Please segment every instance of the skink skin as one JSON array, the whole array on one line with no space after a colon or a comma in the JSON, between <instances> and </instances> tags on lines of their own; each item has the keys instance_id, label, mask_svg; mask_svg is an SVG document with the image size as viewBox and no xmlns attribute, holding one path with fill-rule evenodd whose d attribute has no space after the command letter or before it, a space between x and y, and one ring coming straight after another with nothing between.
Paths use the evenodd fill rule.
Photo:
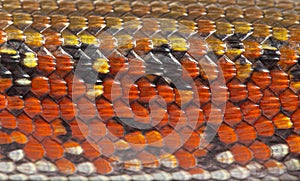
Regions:
<instances>
[{"instance_id":1,"label":"skink skin","mask_svg":"<svg viewBox=\"0 0 300 181\"><path fill-rule=\"evenodd\" d=\"M299 58L300 48L299 2L290 0L209 0L147 1L60 1L2 0L0 17L0 180L88 180L244 180L300 180L300 110L299 106L300 72Z\"/></svg>"}]
</instances>

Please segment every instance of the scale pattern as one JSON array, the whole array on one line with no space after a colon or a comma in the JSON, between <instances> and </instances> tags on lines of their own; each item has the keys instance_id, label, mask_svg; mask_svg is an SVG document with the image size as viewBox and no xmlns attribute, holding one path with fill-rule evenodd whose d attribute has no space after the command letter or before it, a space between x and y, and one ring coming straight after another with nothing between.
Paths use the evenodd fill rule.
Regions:
<instances>
[{"instance_id":1,"label":"scale pattern","mask_svg":"<svg viewBox=\"0 0 300 181\"><path fill-rule=\"evenodd\" d=\"M64 1L2 0L0 17L0 180L89 180L204 180L208 179L217 180L300 180L300 110L299 106L300 72L299 58L300 48L299 1L282 0L179 0L175 2L167 0L157 1Z\"/></svg>"}]
</instances>

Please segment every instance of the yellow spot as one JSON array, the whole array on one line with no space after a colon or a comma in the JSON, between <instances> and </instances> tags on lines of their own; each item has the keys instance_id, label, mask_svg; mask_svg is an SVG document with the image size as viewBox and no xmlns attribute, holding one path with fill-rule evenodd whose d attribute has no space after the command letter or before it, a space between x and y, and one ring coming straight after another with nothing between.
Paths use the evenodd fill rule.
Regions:
<instances>
[{"instance_id":1,"label":"yellow spot","mask_svg":"<svg viewBox=\"0 0 300 181\"><path fill-rule=\"evenodd\" d=\"M108 61L105 59L101 58L99 59L98 59L94 62L93 67L94 70L98 72L103 73L105 74L109 72L109 68L110 68Z\"/></svg>"},{"instance_id":2,"label":"yellow spot","mask_svg":"<svg viewBox=\"0 0 300 181\"><path fill-rule=\"evenodd\" d=\"M238 33L241 34L247 34L253 29L250 23L246 22L233 22L234 27L235 29L235 33L238 34Z\"/></svg>"},{"instance_id":3,"label":"yellow spot","mask_svg":"<svg viewBox=\"0 0 300 181\"><path fill-rule=\"evenodd\" d=\"M78 35L82 43L90 45L98 45L99 43L97 39L97 38L90 34L84 31L84 32Z\"/></svg>"},{"instance_id":4,"label":"yellow spot","mask_svg":"<svg viewBox=\"0 0 300 181\"><path fill-rule=\"evenodd\" d=\"M102 95L103 93L103 85L95 85L90 88L88 88L88 91L86 93L87 97L88 97L93 100L93 99L98 97Z\"/></svg>"},{"instance_id":5,"label":"yellow spot","mask_svg":"<svg viewBox=\"0 0 300 181\"><path fill-rule=\"evenodd\" d=\"M249 78L253 70L252 68L252 64L249 60L245 59L242 60L240 59L236 61L235 66L236 64L237 73L237 77L241 82L245 82L247 78Z\"/></svg>"},{"instance_id":6,"label":"yellow spot","mask_svg":"<svg viewBox=\"0 0 300 181\"><path fill-rule=\"evenodd\" d=\"M165 44L169 44L169 41L166 39L160 36L157 36L152 38L153 46L158 47Z\"/></svg>"},{"instance_id":7,"label":"yellow spot","mask_svg":"<svg viewBox=\"0 0 300 181\"><path fill-rule=\"evenodd\" d=\"M23 59L23 63L26 67L33 68L37 66L38 64L37 62L38 60L35 54L31 52L26 52L25 54L25 58Z\"/></svg>"},{"instance_id":8,"label":"yellow spot","mask_svg":"<svg viewBox=\"0 0 300 181\"><path fill-rule=\"evenodd\" d=\"M62 34L62 36L64 40L64 45L71 45L76 46L80 44L78 37L68 31L64 31Z\"/></svg>"},{"instance_id":9,"label":"yellow spot","mask_svg":"<svg viewBox=\"0 0 300 181\"><path fill-rule=\"evenodd\" d=\"M17 54L17 51L12 49L6 48L1 48L0 51L0 53L5 54L13 55Z\"/></svg>"},{"instance_id":10,"label":"yellow spot","mask_svg":"<svg viewBox=\"0 0 300 181\"><path fill-rule=\"evenodd\" d=\"M272 50L276 51L277 49L277 48L267 44L263 44L262 47L262 49L267 50Z\"/></svg>"},{"instance_id":11,"label":"yellow spot","mask_svg":"<svg viewBox=\"0 0 300 181\"><path fill-rule=\"evenodd\" d=\"M26 32L24 33L26 37L25 42L27 44L34 47L38 47L42 46L44 42L42 34L41 34L37 32Z\"/></svg>"},{"instance_id":12,"label":"yellow spot","mask_svg":"<svg viewBox=\"0 0 300 181\"><path fill-rule=\"evenodd\" d=\"M118 45L118 48L123 49L132 49L134 47L133 40L132 36L124 34L125 35L118 35L116 36Z\"/></svg>"},{"instance_id":13,"label":"yellow spot","mask_svg":"<svg viewBox=\"0 0 300 181\"><path fill-rule=\"evenodd\" d=\"M170 37L169 39L171 43L171 46L174 51L187 51L188 49L188 45L185 39L180 37Z\"/></svg>"},{"instance_id":14,"label":"yellow spot","mask_svg":"<svg viewBox=\"0 0 300 181\"><path fill-rule=\"evenodd\" d=\"M107 17L106 20L107 27L115 29L121 29L122 27L122 19L115 17Z\"/></svg>"},{"instance_id":15,"label":"yellow spot","mask_svg":"<svg viewBox=\"0 0 300 181\"><path fill-rule=\"evenodd\" d=\"M223 55L225 53L226 45L220 40L214 37L210 36L210 37L206 39L208 40L206 40L208 44L210 49L216 53L218 55Z\"/></svg>"},{"instance_id":16,"label":"yellow spot","mask_svg":"<svg viewBox=\"0 0 300 181\"><path fill-rule=\"evenodd\" d=\"M293 123L291 122L290 118L281 113L279 114L273 118L273 121L275 125L277 128L278 129L289 129L293 127Z\"/></svg>"},{"instance_id":17,"label":"yellow spot","mask_svg":"<svg viewBox=\"0 0 300 181\"><path fill-rule=\"evenodd\" d=\"M217 32L215 33L223 35L228 35L233 34L234 31L233 26L233 25L227 22L217 22L216 25Z\"/></svg>"},{"instance_id":18,"label":"yellow spot","mask_svg":"<svg viewBox=\"0 0 300 181\"><path fill-rule=\"evenodd\" d=\"M5 29L5 31L7 35L7 39L10 40L18 40L22 41L26 38L25 37L22 30L20 30L13 26L9 26L9 27Z\"/></svg>"},{"instance_id":19,"label":"yellow spot","mask_svg":"<svg viewBox=\"0 0 300 181\"><path fill-rule=\"evenodd\" d=\"M278 40L283 41L287 41L289 37L289 33L287 29L279 27L273 27L273 37Z\"/></svg>"}]
</instances>

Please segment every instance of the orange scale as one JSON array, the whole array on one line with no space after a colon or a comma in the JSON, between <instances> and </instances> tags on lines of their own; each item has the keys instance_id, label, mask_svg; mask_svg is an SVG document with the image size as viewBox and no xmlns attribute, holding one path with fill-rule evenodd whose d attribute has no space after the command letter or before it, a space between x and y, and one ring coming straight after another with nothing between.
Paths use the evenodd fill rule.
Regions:
<instances>
[{"instance_id":1,"label":"orange scale","mask_svg":"<svg viewBox=\"0 0 300 181\"><path fill-rule=\"evenodd\" d=\"M184 170L190 169L196 166L197 162L194 156L190 153L182 149L179 150L174 153L174 154L177 159L179 163L179 166L184 169L186 169Z\"/></svg>"},{"instance_id":2,"label":"orange scale","mask_svg":"<svg viewBox=\"0 0 300 181\"><path fill-rule=\"evenodd\" d=\"M141 78L138 82L137 81L138 87L140 91L139 97L139 101L143 103L148 103L153 97L157 95L156 88L155 90L155 85L150 82L150 81L145 78Z\"/></svg>"},{"instance_id":3,"label":"orange scale","mask_svg":"<svg viewBox=\"0 0 300 181\"><path fill-rule=\"evenodd\" d=\"M47 29L47 30L43 32L43 35L45 40L45 44L44 44L47 49L49 50L53 50L57 49L57 47L61 46L63 42L62 41L61 34L57 32L53 29Z\"/></svg>"},{"instance_id":4,"label":"orange scale","mask_svg":"<svg viewBox=\"0 0 300 181\"><path fill-rule=\"evenodd\" d=\"M228 145L229 144L231 144L237 141L238 140L237 135L234 129L230 127L225 124L223 124L219 127L218 132L218 134L220 141Z\"/></svg>"},{"instance_id":5,"label":"orange scale","mask_svg":"<svg viewBox=\"0 0 300 181\"><path fill-rule=\"evenodd\" d=\"M37 54L38 61L38 65L37 67L40 71L46 75L48 75L55 71L55 65L56 65L54 56L45 48L41 48L39 52Z\"/></svg>"},{"instance_id":6,"label":"orange scale","mask_svg":"<svg viewBox=\"0 0 300 181\"><path fill-rule=\"evenodd\" d=\"M43 157L45 153L45 151L42 144L33 137L29 137L29 141L28 141L23 149L25 153L26 157L32 161L36 161L42 158L43 158Z\"/></svg>"},{"instance_id":7,"label":"orange scale","mask_svg":"<svg viewBox=\"0 0 300 181\"><path fill-rule=\"evenodd\" d=\"M60 144L55 141L48 138L46 139L42 142L42 143L46 153L45 155L52 160L55 160L63 157L64 153L64 149L63 148Z\"/></svg>"},{"instance_id":8,"label":"orange scale","mask_svg":"<svg viewBox=\"0 0 300 181\"><path fill-rule=\"evenodd\" d=\"M60 113L60 110L58 105L52 100L48 98L46 98L42 100L42 106L43 110L41 116L48 122L50 122L59 117Z\"/></svg>"},{"instance_id":9,"label":"orange scale","mask_svg":"<svg viewBox=\"0 0 300 181\"><path fill-rule=\"evenodd\" d=\"M57 100L61 98L62 97L67 95L67 84L64 80L59 78L57 75L53 74L52 74L50 78L50 91L49 95L53 97L53 98Z\"/></svg>"},{"instance_id":10,"label":"orange scale","mask_svg":"<svg viewBox=\"0 0 300 181\"><path fill-rule=\"evenodd\" d=\"M127 61L129 61L128 66L129 68L127 74L131 79L139 78L141 76L145 75L145 66L143 60L142 60L138 58L131 58Z\"/></svg>"},{"instance_id":11,"label":"orange scale","mask_svg":"<svg viewBox=\"0 0 300 181\"><path fill-rule=\"evenodd\" d=\"M130 102L137 100L139 98L139 94L138 85L133 83L129 78L128 76L123 76L121 80L122 94L120 95L123 95L122 98L127 101ZM113 97L115 98L119 96L118 93L116 96L113 92Z\"/></svg>"},{"instance_id":12,"label":"orange scale","mask_svg":"<svg viewBox=\"0 0 300 181\"><path fill-rule=\"evenodd\" d=\"M196 34L195 36L191 36L188 40L189 46L188 53L197 60L198 60L204 55L207 53L207 46L205 41L203 40L199 40L198 36Z\"/></svg>"},{"instance_id":13,"label":"orange scale","mask_svg":"<svg viewBox=\"0 0 300 181\"><path fill-rule=\"evenodd\" d=\"M15 142L19 144L26 144L28 141L28 139L26 135L18 131L15 131L11 133L11 136L14 141Z\"/></svg>"},{"instance_id":14,"label":"orange scale","mask_svg":"<svg viewBox=\"0 0 300 181\"><path fill-rule=\"evenodd\" d=\"M294 48L287 46L282 46L280 49L280 59L278 63L283 69L285 71L286 71L291 67L297 63L298 61L297 62L298 56L296 50Z\"/></svg>"},{"instance_id":15,"label":"orange scale","mask_svg":"<svg viewBox=\"0 0 300 181\"><path fill-rule=\"evenodd\" d=\"M183 146L184 148L190 152L194 151L194 150L200 146L200 141L201 139L199 134L191 130L188 132L191 133L187 135L189 136L188 138L185 142Z\"/></svg>"},{"instance_id":16,"label":"orange scale","mask_svg":"<svg viewBox=\"0 0 300 181\"><path fill-rule=\"evenodd\" d=\"M3 128L11 129L15 129L17 126L17 122L16 117L6 110L4 110L0 112L0 123Z\"/></svg>"},{"instance_id":17,"label":"orange scale","mask_svg":"<svg viewBox=\"0 0 300 181\"><path fill-rule=\"evenodd\" d=\"M160 131L160 132L163 137L163 139L165 146L166 147L172 150L175 150L179 148L182 144L181 141L182 143L181 137L179 133L169 126L167 126L163 128Z\"/></svg>"},{"instance_id":18,"label":"orange scale","mask_svg":"<svg viewBox=\"0 0 300 181\"><path fill-rule=\"evenodd\" d=\"M226 102L229 98L229 94L228 89L225 83L219 82L220 81L215 81L210 85L211 91L211 102L217 105L221 105L226 103Z\"/></svg>"},{"instance_id":19,"label":"orange scale","mask_svg":"<svg viewBox=\"0 0 300 181\"><path fill-rule=\"evenodd\" d=\"M235 131L238 137L239 142L244 144L247 145L251 144L257 137L257 134L255 128L251 126L244 122L241 122L235 129Z\"/></svg>"},{"instance_id":20,"label":"orange scale","mask_svg":"<svg viewBox=\"0 0 300 181\"><path fill-rule=\"evenodd\" d=\"M103 85L103 96L110 101L114 101L111 99L114 98L114 99L118 98L122 96L122 89L120 84L121 83L116 80L112 78L106 78L105 80L104 78ZM112 92L114 96L112 97Z\"/></svg>"},{"instance_id":21,"label":"orange scale","mask_svg":"<svg viewBox=\"0 0 300 181\"><path fill-rule=\"evenodd\" d=\"M240 102L247 98L248 94L248 92L246 88L246 85L242 84L238 79L234 79L227 84L230 95L230 100L234 102Z\"/></svg>"},{"instance_id":22,"label":"orange scale","mask_svg":"<svg viewBox=\"0 0 300 181\"><path fill-rule=\"evenodd\" d=\"M250 148L253 153L254 158L258 159L256 160L261 160L265 161L269 159L271 156L272 155L271 152L270 147L269 149L268 145L264 144L264 143L259 141L255 141L250 147Z\"/></svg>"},{"instance_id":23,"label":"orange scale","mask_svg":"<svg viewBox=\"0 0 300 181\"><path fill-rule=\"evenodd\" d=\"M208 152L206 149L199 148L197 149L193 152L193 155L197 158L202 158L207 156Z\"/></svg>"},{"instance_id":24,"label":"orange scale","mask_svg":"<svg viewBox=\"0 0 300 181\"><path fill-rule=\"evenodd\" d=\"M0 95L0 110L2 110L6 108L7 106L7 100L5 96L1 94Z\"/></svg>"},{"instance_id":25,"label":"orange scale","mask_svg":"<svg viewBox=\"0 0 300 181\"><path fill-rule=\"evenodd\" d=\"M61 142L61 140L57 137L64 135L66 135L68 133L65 126L64 127L63 122L61 119L58 119L54 120L52 123L51 121L51 125L53 129L53 139L54 139L59 142Z\"/></svg>"},{"instance_id":26,"label":"orange scale","mask_svg":"<svg viewBox=\"0 0 300 181\"><path fill-rule=\"evenodd\" d=\"M98 119L93 119L90 123L89 121L88 127L90 134L89 133L90 138L91 138L96 141L98 141L104 137L107 133L107 129L105 124L103 123Z\"/></svg>"},{"instance_id":27,"label":"orange scale","mask_svg":"<svg viewBox=\"0 0 300 181\"><path fill-rule=\"evenodd\" d=\"M24 111L26 114L32 118L33 118L38 115L42 112L42 108L41 103L38 99L33 97L30 97L25 99L25 107Z\"/></svg>"},{"instance_id":28,"label":"orange scale","mask_svg":"<svg viewBox=\"0 0 300 181\"><path fill-rule=\"evenodd\" d=\"M260 106L263 113L266 117L271 118L277 114L280 110L280 105L279 98L272 93L269 89L266 89L263 93L263 98L261 99Z\"/></svg>"},{"instance_id":29,"label":"orange scale","mask_svg":"<svg viewBox=\"0 0 300 181\"><path fill-rule=\"evenodd\" d=\"M180 90L175 88L174 90L175 94L175 102L178 106L183 107L193 100L195 99L194 96L194 92L190 90Z\"/></svg>"},{"instance_id":30,"label":"orange scale","mask_svg":"<svg viewBox=\"0 0 300 181\"><path fill-rule=\"evenodd\" d=\"M274 117L273 117L272 121L276 128L280 130L281 129L289 129L293 127L293 123L291 121L289 116L287 116L284 114L280 112L279 114L278 114Z\"/></svg>"},{"instance_id":31,"label":"orange scale","mask_svg":"<svg viewBox=\"0 0 300 181\"><path fill-rule=\"evenodd\" d=\"M115 152L115 146L113 142L109 139L106 136L105 138L101 140L98 143L99 148L100 146L101 153L105 156L109 156L114 154Z\"/></svg>"},{"instance_id":32,"label":"orange scale","mask_svg":"<svg viewBox=\"0 0 300 181\"><path fill-rule=\"evenodd\" d=\"M95 143L90 140L89 141L85 140L87 141L84 141L81 145L84 151L84 156L90 160L93 160L101 155L101 152L99 147L98 144Z\"/></svg>"},{"instance_id":33,"label":"orange scale","mask_svg":"<svg viewBox=\"0 0 300 181\"><path fill-rule=\"evenodd\" d=\"M106 175L107 174L111 174L109 173L113 172L113 168L110 162L102 158L99 158L94 161L93 162L94 166L95 165L97 172L97 173Z\"/></svg>"},{"instance_id":34,"label":"orange scale","mask_svg":"<svg viewBox=\"0 0 300 181\"><path fill-rule=\"evenodd\" d=\"M133 118L134 116L132 112L132 110L129 105L125 104L122 100L123 99L119 99L114 102L113 103L113 107L115 111L115 115L121 118Z\"/></svg>"},{"instance_id":35,"label":"orange scale","mask_svg":"<svg viewBox=\"0 0 300 181\"><path fill-rule=\"evenodd\" d=\"M72 74L69 74L65 79L67 84L68 94L69 97L75 100L76 99L77 99L86 93L86 88L85 84L83 80L78 78Z\"/></svg>"},{"instance_id":36,"label":"orange scale","mask_svg":"<svg viewBox=\"0 0 300 181\"><path fill-rule=\"evenodd\" d=\"M211 97L211 95L210 88L205 85L201 82L201 79L196 78L198 79L194 80L196 90L192 90L198 94L198 99L200 100L195 99L194 102L197 105L201 106L203 105L209 101L210 101Z\"/></svg>"},{"instance_id":37,"label":"orange scale","mask_svg":"<svg viewBox=\"0 0 300 181\"><path fill-rule=\"evenodd\" d=\"M0 77L0 92L3 93L13 85L13 82L11 78L4 78Z\"/></svg>"},{"instance_id":38,"label":"orange scale","mask_svg":"<svg viewBox=\"0 0 300 181\"><path fill-rule=\"evenodd\" d=\"M168 124L169 122L169 116L166 109L160 105L160 104L156 102L152 102L150 105L150 109L151 113L150 112L151 118L151 122L152 126L154 126L158 128L160 128Z\"/></svg>"},{"instance_id":39,"label":"orange scale","mask_svg":"<svg viewBox=\"0 0 300 181\"><path fill-rule=\"evenodd\" d=\"M297 95L290 89L285 90L283 93L281 93L279 97L281 104L281 105L283 109L284 110L291 113L292 112L294 112L298 107L299 103L299 99Z\"/></svg>"},{"instance_id":40,"label":"orange scale","mask_svg":"<svg viewBox=\"0 0 300 181\"><path fill-rule=\"evenodd\" d=\"M200 19L200 21L199 19L197 23L198 25L198 33L202 35L209 35L214 32L216 31L216 27L214 21L212 21L204 19Z\"/></svg>"},{"instance_id":41,"label":"orange scale","mask_svg":"<svg viewBox=\"0 0 300 181\"><path fill-rule=\"evenodd\" d=\"M254 126L256 130L258 135L264 137L272 137L274 135L275 131L274 125L273 125L272 121L268 120L266 117L262 116L254 123Z\"/></svg>"},{"instance_id":42,"label":"orange scale","mask_svg":"<svg viewBox=\"0 0 300 181\"><path fill-rule=\"evenodd\" d=\"M182 74L182 78L184 81L188 81L188 82L192 81L192 79L200 75L199 71L198 62L191 57L186 54L180 59L180 63L182 64L183 71L184 70Z\"/></svg>"},{"instance_id":43,"label":"orange scale","mask_svg":"<svg viewBox=\"0 0 300 181\"><path fill-rule=\"evenodd\" d=\"M213 104L210 103L206 104L203 108L203 110L205 115L205 119L206 117L205 122L207 122L208 123L216 126L221 124L223 120L223 116L224 114L222 110Z\"/></svg>"},{"instance_id":44,"label":"orange scale","mask_svg":"<svg viewBox=\"0 0 300 181\"><path fill-rule=\"evenodd\" d=\"M256 104L250 101L247 101L243 103L240 107L242 111L244 118L244 120L248 122L249 124L253 124L258 118L261 114L261 108Z\"/></svg>"},{"instance_id":45,"label":"orange scale","mask_svg":"<svg viewBox=\"0 0 300 181\"><path fill-rule=\"evenodd\" d=\"M203 110L194 105L191 104L183 109L186 114L188 122L188 125L195 130L196 130L205 123L205 118Z\"/></svg>"},{"instance_id":46,"label":"orange scale","mask_svg":"<svg viewBox=\"0 0 300 181\"><path fill-rule=\"evenodd\" d=\"M24 108L24 103L23 99L19 96L6 96L7 101L8 105L7 103L7 109L12 111L16 111L21 110Z\"/></svg>"},{"instance_id":47,"label":"orange scale","mask_svg":"<svg viewBox=\"0 0 300 181\"><path fill-rule=\"evenodd\" d=\"M232 103L231 102L227 102L226 105L224 117L224 121L229 125L233 127L234 126L242 121L243 117L242 113L240 108L236 106Z\"/></svg>"},{"instance_id":48,"label":"orange scale","mask_svg":"<svg viewBox=\"0 0 300 181\"><path fill-rule=\"evenodd\" d=\"M219 72L219 77L224 77L225 81L227 82L232 79L232 78L236 76L237 72L235 65L235 63L228 58L229 57L224 56L218 60L218 64L219 70L222 70L220 71Z\"/></svg>"},{"instance_id":49,"label":"orange scale","mask_svg":"<svg viewBox=\"0 0 300 181\"><path fill-rule=\"evenodd\" d=\"M271 83L271 77L269 72L267 71L254 71L252 74L251 79L255 84L259 86L262 90L268 87Z\"/></svg>"},{"instance_id":50,"label":"orange scale","mask_svg":"<svg viewBox=\"0 0 300 181\"><path fill-rule=\"evenodd\" d=\"M109 61L110 67L109 71L111 75L115 76L119 74L123 74L128 71L128 65L127 61L128 61L126 57L125 57L120 53L117 51L115 51L108 57Z\"/></svg>"},{"instance_id":51,"label":"orange scale","mask_svg":"<svg viewBox=\"0 0 300 181\"><path fill-rule=\"evenodd\" d=\"M258 42L254 41L247 41L249 40L243 42L243 43L245 47L245 52L242 54L248 59L253 60L260 57L262 54L262 50L261 46Z\"/></svg>"},{"instance_id":52,"label":"orange scale","mask_svg":"<svg viewBox=\"0 0 300 181\"><path fill-rule=\"evenodd\" d=\"M291 120L293 124L294 128L294 132L297 132L295 133L300 134L300 118L299 120L300 116L300 109L298 108L291 116Z\"/></svg>"},{"instance_id":53,"label":"orange scale","mask_svg":"<svg viewBox=\"0 0 300 181\"><path fill-rule=\"evenodd\" d=\"M300 152L300 136L298 135L293 134L291 135L290 136L286 138L286 141L289 147L291 153L294 153L299 154Z\"/></svg>"},{"instance_id":54,"label":"orange scale","mask_svg":"<svg viewBox=\"0 0 300 181\"><path fill-rule=\"evenodd\" d=\"M65 77L65 75L66 75L73 70L73 66L74 62L72 59L73 58L61 49L58 49L53 55L55 56L56 60L56 73L60 75L61 78Z\"/></svg>"},{"instance_id":55,"label":"orange scale","mask_svg":"<svg viewBox=\"0 0 300 181\"><path fill-rule=\"evenodd\" d=\"M150 168L158 168L160 165L159 159L154 155L148 152L144 151L142 151L142 152L138 154L136 158L140 160L143 166L143 167Z\"/></svg>"},{"instance_id":56,"label":"orange scale","mask_svg":"<svg viewBox=\"0 0 300 181\"><path fill-rule=\"evenodd\" d=\"M254 103L258 103L262 97L263 95L261 90L260 87L259 87L252 82L250 80L247 84L248 95L248 99L254 102Z\"/></svg>"},{"instance_id":57,"label":"orange scale","mask_svg":"<svg viewBox=\"0 0 300 181\"><path fill-rule=\"evenodd\" d=\"M194 168L188 170L188 172L192 175L206 175L207 173L207 171L203 169L198 167L194 167Z\"/></svg>"},{"instance_id":58,"label":"orange scale","mask_svg":"<svg viewBox=\"0 0 300 181\"><path fill-rule=\"evenodd\" d=\"M147 147L147 141L144 135L139 131L135 131L125 135L125 137L124 137L127 142L131 145L132 149L139 151L143 149L146 145Z\"/></svg>"},{"instance_id":59,"label":"orange scale","mask_svg":"<svg viewBox=\"0 0 300 181\"><path fill-rule=\"evenodd\" d=\"M136 37L136 47L135 45L134 50L140 55L141 55L145 54L152 50L153 44L152 46L152 41L148 39L150 38L142 38Z\"/></svg>"},{"instance_id":60,"label":"orange scale","mask_svg":"<svg viewBox=\"0 0 300 181\"><path fill-rule=\"evenodd\" d=\"M77 113L80 118L85 122L86 122L91 119L95 117L97 113L96 107L95 107L94 103L93 103L86 98L84 97L83 97L79 99L77 103L77 108L76 113L78 110L78 113Z\"/></svg>"},{"instance_id":61,"label":"orange scale","mask_svg":"<svg viewBox=\"0 0 300 181\"><path fill-rule=\"evenodd\" d=\"M9 134L2 132L0 132L0 145L6 144L10 144L13 143L14 140L12 138Z\"/></svg>"},{"instance_id":62,"label":"orange scale","mask_svg":"<svg viewBox=\"0 0 300 181\"><path fill-rule=\"evenodd\" d=\"M159 131L153 130L151 131L149 131L145 133L145 138L148 145L149 146L158 147L162 147L164 146L163 139L163 138Z\"/></svg>"},{"instance_id":63,"label":"orange scale","mask_svg":"<svg viewBox=\"0 0 300 181\"><path fill-rule=\"evenodd\" d=\"M169 104L175 101L175 95L173 91L173 88L171 87L167 84L160 84L162 85L157 85L157 88L156 86L158 93L158 95L162 97L166 103L167 104Z\"/></svg>"},{"instance_id":64,"label":"orange scale","mask_svg":"<svg viewBox=\"0 0 300 181\"><path fill-rule=\"evenodd\" d=\"M59 109L61 113L61 118L67 121L70 121L75 118L76 114L75 113L75 103L74 105L73 101L66 97L64 97L61 101L60 99L59 105Z\"/></svg>"},{"instance_id":65,"label":"orange scale","mask_svg":"<svg viewBox=\"0 0 300 181\"><path fill-rule=\"evenodd\" d=\"M117 137L120 138L124 136L125 132L124 128L123 126L112 119L108 121L106 125L108 130L107 131L112 134L112 135Z\"/></svg>"},{"instance_id":66,"label":"orange scale","mask_svg":"<svg viewBox=\"0 0 300 181\"><path fill-rule=\"evenodd\" d=\"M38 77L34 77L31 81L32 81L31 86L31 92L36 95L36 96L41 97L47 94L50 90L49 79L45 77L41 76L36 76Z\"/></svg>"},{"instance_id":67,"label":"orange scale","mask_svg":"<svg viewBox=\"0 0 300 181\"><path fill-rule=\"evenodd\" d=\"M288 74L283 71L279 69L275 69L270 72L270 77L271 75L272 81L270 87L271 90L278 94L282 91L286 89L287 87L288 89L289 83L289 79Z\"/></svg>"},{"instance_id":68,"label":"orange scale","mask_svg":"<svg viewBox=\"0 0 300 181\"><path fill-rule=\"evenodd\" d=\"M149 110L143 106L141 104L137 102L134 102L130 104L130 106L134 115L134 121L140 123L146 124L150 124L151 122Z\"/></svg>"},{"instance_id":69,"label":"orange scale","mask_svg":"<svg viewBox=\"0 0 300 181\"><path fill-rule=\"evenodd\" d=\"M236 163L243 165L245 165L250 162L253 158L253 154L251 150L247 147L243 145L239 144L236 144L230 148L230 150L232 153L234 157Z\"/></svg>"},{"instance_id":70,"label":"orange scale","mask_svg":"<svg viewBox=\"0 0 300 181\"><path fill-rule=\"evenodd\" d=\"M34 120L34 125L35 129L33 135L39 140L41 140L45 138L53 135L53 130L50 124L42 119L40 118L38 118Z\"/></svg>"},{"instance_id":71,"label":"orange scale","mask_svg":"<svg viewBox=\"0 0 300 181\"><path fill-rule=\"evenodd\" d=\"M55 164L57 167L60 173L69 175L75 173L76 169L75 165L70 161L65 158L62 158L58 160L55 163Z\"/></svg>"},{"instance_id":72,"label":"orange scale","mask_svg":"<svg viewBox=\"0 0 300 181\"><path fill-rule=\"evenodd\" d=\"M179 107L175 104L170 104L167 108L167 110L169 114L169 125L173 127L173 128L177 130L181 128L186 126L187 124L187 118L185 112Z\"/></svg>"},{"instance_id":73,"label":"orange scale","mask_svg":"<svg viewBox=\"0 0 300 181\"><path fill-rule=\"evenodd\" d=\"M104 98L101 98L96 100L96 105L100 118L104 120L107 120L115 116L113 107L112 103L108 101Z\"/></svg>"},{"instance_id":74,"label":"orange scale","mask_svg":"<svg viewBox=\"0 0 300 181\"><path fill-rule=\"evenodd\" d=\"M72 131L72 137L82 141L83 140L87 138L89 134L89 128L87 124L83 122L78 119L74 120L70 123L69 124Z\"/></svg>"},{"instance_id":75,"label":"orange scale","mask_svg":"<svg viewBox=\"0 0 300 181\"><path fill-rule=\"evenodd\" d=\"M27 115L23 113L21 114L17 117L17 119L18 129L25 134L28 135L32 133L34 129L34 127L32 119L27 116Z\"/></svg>"}]
</instances>

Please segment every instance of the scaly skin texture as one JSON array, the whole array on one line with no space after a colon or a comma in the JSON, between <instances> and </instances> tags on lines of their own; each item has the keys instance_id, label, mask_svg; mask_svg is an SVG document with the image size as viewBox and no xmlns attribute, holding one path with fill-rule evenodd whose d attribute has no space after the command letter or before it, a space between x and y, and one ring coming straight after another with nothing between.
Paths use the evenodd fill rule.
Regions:
<instances>
[{"instance_id":1,"label":"scaly skin texture","mask_svg":"<svg viewBox=\"0 0 300 181\"><path fill-rule=\"evenodd\" d=\"M2 0L0 17L0 179L42 180L55 179L84 179L105 180L109 179L158 180L184 180L197 179L226 180L231 179L300 180L300 111L299 107L300 67L298 60L300 38L299 1L277 0L217 0L139 1L60 1Z\"/></svg>"}]
</instances>

